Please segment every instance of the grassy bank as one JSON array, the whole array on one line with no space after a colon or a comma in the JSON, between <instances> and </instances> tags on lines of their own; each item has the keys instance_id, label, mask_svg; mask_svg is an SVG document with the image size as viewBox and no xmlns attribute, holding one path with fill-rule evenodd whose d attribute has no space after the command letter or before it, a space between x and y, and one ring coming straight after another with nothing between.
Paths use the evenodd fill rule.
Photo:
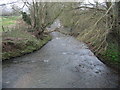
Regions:
<instances>
[{"instance_id":1,"label":"grassy bank","mask_svg":"<svg viewBox=\"0 0 120 90\"><path fill-rule=\"evenodd\" d=\"M24 54L32 52L39 49L44 45L50 40L51 40L51 36L47 35L47 34L45 35L44 33L42 41L41 39L38 39L29 33L24 31L16 30L12 30L14 31L10 31L6 33L3 32L2 48L2 60L4 60L19 56L23 55Z\"/></svg>"},{"instance_id":2,"label":"grassy bank","mask_svg":"<svg viewBox=\"0 0 120 90\"><path fill-rule=\"evenodd\" d=\"M15 24L16 20L21 17L19 16L2 16L2 22L3 26L7 26L10 25ZM0 21L1 21L1 20L0 19Z\"/></svg>"},{"instance_id":3,"label":"grassy bank","mask_svg":"<svg viewBox=\"0 0 120 90\"><path fill-rule=\"evenodd\" d=\"M11 58L20 56L25 54L30 53L41 48L43 46L50 40L51 40L51 36L47 34L43 34L43 35L42 39L37 39L34 35L33 33L27 32L29 31L28 26L23 20L22 22L21 16L1 16L0 18L0 22L4 29L4 32L1 27L0 32L2 33L2 37L1 35L0 38L2 38L2 53L1 51L2 56L2 60L10 59Z\"/></svg>"},{"instance_id":4,"label":"grassy bank","mask_svg":"<svg viewBox=\"0 0 120 90\"><path fill-rule=\"evenodd\" d=\"M17 21L15 21L21 18L21 16L0 16L0 22L2 26L3 26L5 31L9 30L8 29L8 28L9 28L14 25L15 25ZM1 27L0 29L0 32L3 31ZM6 28L7 28L7 29L6 29Z\"/></svg>"}]
</instances>

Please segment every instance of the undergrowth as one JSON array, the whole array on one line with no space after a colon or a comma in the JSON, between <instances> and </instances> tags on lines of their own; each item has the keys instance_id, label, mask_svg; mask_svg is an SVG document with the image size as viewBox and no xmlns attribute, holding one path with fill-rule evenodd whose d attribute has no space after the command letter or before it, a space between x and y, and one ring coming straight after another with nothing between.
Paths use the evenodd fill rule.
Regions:
<instances>
[{"instance_id":1,"label":"undergrowth","mask_svg":"<svg viewBox=\"0 0 120 90\"><path fill-rule=\"evenodd\" d=\"M117 42L112 35L109 35L109 37L107 41L109 42L108 45L108 46L106 50L106 51L100 53L101 55L101 59L105 61L106 61L112 65L116 65L116 66L120 65L120 58L119 60L120 53L119 49L120 47Z\"/></svg>"},{"instance_id":2,"label":"undergrowth","mask_svg":"<svg viewBox=\"0 0 120 90\"><path fill-rule=\"evenodd\" d=\"M100 59L111 64L117 65L119 64L120 66L120 62L119 58L120 52L118 50L119 46L118 48L117 43L111 42L109 41L115 41L111 39L114 39L114 37L108 39L110 39L108 42L107 39L108 35L112 26L109 28L108 29L107 16L105 16L105 11L88 10L79 10L75 12L75 10L70 12L64 13L64 15L59 19L61 19L63 26L72 27L71 35L75 35L76 38L80 41L82 41L88 44L89 48L99 57L100 57ZM66 17L67 15L67 19L64 18L64 16ZM71 19L72 16L72 21ZM77 17L77 21L76 19Z\"/></svg>"},{"instance_id":3,"label":"undergrowth","mask_svg":"<svg viewBox=\"0 0 120 90\"><path fill-rule=\"evenodd\" d=\"M24 55L22 54L30 53L34 51L39 49L40 48L45 44L51 39L51 36L47 34L43 34L43 38L41 39L37 39L33 34L28 32L27 30L29 29L25 27L28 27L23 23L21 24L20 24L14 28L10 28L12 29L6 32L2 32L2 60L4 60L19 56Z\"/></svg>"}]
</instances>

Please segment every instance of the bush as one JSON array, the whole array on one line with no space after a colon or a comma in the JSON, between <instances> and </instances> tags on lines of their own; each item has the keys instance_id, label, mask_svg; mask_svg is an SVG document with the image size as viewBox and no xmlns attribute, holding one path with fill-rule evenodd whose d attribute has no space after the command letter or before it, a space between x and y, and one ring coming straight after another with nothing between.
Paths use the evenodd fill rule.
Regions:
<instances>
[{"instance_id":1,"label":"bush","mask_svg":"<svg viewBox=\"0 0 120 90\"><path fill-rule=\"evenodd\" d=\"M31 20L29 15L25 12L21 12L22 16L22 19L29 25L31 25Z\"/></svg>"}]
</instances>

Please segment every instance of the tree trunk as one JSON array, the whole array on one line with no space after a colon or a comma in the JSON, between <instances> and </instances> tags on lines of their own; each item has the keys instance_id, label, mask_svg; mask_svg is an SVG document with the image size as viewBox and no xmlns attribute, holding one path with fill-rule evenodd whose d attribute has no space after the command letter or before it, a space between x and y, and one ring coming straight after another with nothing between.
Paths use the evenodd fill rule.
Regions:
<instances>
[{"instance_id":1,"label":"tree trunk","mask_svg":"<svg viewBox=\"0 0 120 90\"><path fill-rule=\"evenodd\" d=\"M120 44L120 2L116 2L113 4L115 4L113 8L113 13L114 19L113 32L116 36L116 38L119 44Z\"/></svg>"}]
</instances>

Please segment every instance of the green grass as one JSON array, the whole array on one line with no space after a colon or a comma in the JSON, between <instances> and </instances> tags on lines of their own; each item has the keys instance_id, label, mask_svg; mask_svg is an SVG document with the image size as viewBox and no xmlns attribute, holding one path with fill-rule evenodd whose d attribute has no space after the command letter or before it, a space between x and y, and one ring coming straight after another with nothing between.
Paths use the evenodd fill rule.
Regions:
<instances>
[{"instance_id":1,"label":"green grass","mask_svg":"<svg viewBox=\"0 0 120 90\"><path fill-rule=\"evenodd\" d=\"M16 20L20 18L20 16L1 16L0 19L0 26L4 26L4 28L9 27L11 25L12 25L16 24ZM0 28L0 31L2 31L2 28ZM6 30L5 29L5 31L6 31Z\"/></svg>"},{"instance_id":2,"label":"green grass","mask_svg":"<svg viewBox=\"0 0 120 90\"><path fill-rule=\"evenodd\" d=\"M8 37L21 38L25 38L29 40L35 40L37 39L30 34L30 33L20 30L13 29L12 31L9 31L6 33L3 32L3 34L2 38L5 39L3 38Z\"/></svg>"},{"instance_id":3,"label":"green grass","mask_svg":"<svg viewBox=\"0 0 120 90\"><path fill-rule=\"evenodd\" d=\"M37 50L42 47L45 44L52 38L48 35L43 37L43 40L40 39L38 39L30 34L30 33L24 31L21 31L21 30L13 30L6 33L5 32L3 32L3 40L4 42L12 43L12 44L10 44L8 47L10 46L12 47L12 50L7 50L7 51L4 51L2 52L2 60L6 60L6 59L9 59L13 57L17 57L17 56L20 56L24 54L29 53L34 51ZM12 40L5 40L6 37L8 37L8 38L10 37L16 39L12 41ZM16 40L17 38L22 38L22 40ZM13 45L13 46L10 45Z\"/></svg>"},{"instance_id":4,"label":"green grass","mask_svg":"<svg viewBox=\"0 0 120 90\"><path fill-rule=\"evenodd\" d=\"M0 33L2 33L2 46L3 44L2 49L3 49L2 52L2 60L11 59L9 58L20 56L24 54L32 52L39 49L40 48L50 40L52 38L49 35L45 36L43 34L43 39L41 40L42 39L38 39L34 36L28 32L27 33L26 25L21 26L19 27L15 26L14 28L14 24L15 25L17 20L21 18L20 16L3 16L1 17L0 18L0 26L4 26L5 31L2 31L2 28L0 28Z\"/></svg>"},{"instance_id":5,"label":"green grass","mask_svg":"<svg viewBox=\"0 0 120 90\"><path fill-rule=\"evenodd\" d=\"M108 33L108 38L107 39L108 45L106 51L100 53L98 56L103 62L112 67L118 69L120 69L119 65L120 67L120 51L119 50L120 46L118 45L118 41L117 40L111 32L109 35Z\"/></svg>"},{"instance_id":6,"label":"green grass","mask_svg":"<svg viewBox=\"0 0 120 90\"><path fill-rule=\"evenodd\" d=\"M32 41L29 41L26 43L30 42L32 42L28 44L21 47L23 48L20 49L16 49L15 51L3 52L2 55L2 60L10 59L11 58L23 55L29 53L33 52L34 51L39 49L48 42L51 38L52 37L48 36L46 38L45 36L43 40L36 41L38 42L36 43ZM17 45L22 45L20 43ZM22 44L26 44L24 43L22 42Z\"/></svg>"},{"instance_id":7,"label":"green grass","mask_svg":"<svg viewBox=\"0 0 120 90\"><path fill-rule=\"evenodd\" d=\"M102 53L103 58L107 61L109 61L109 63L114 64L119 64L120 66L120 62L119 57L120 55L120 51L118 51L118 46L115 44L114 43L110 43L107 49L104 53Z\"/></svg>"},{"instance_id":8,"label":"green grass","mask_svg":"<svg viewBox=\"0 0 120 90\"><path fill-rule=\"evenodd\" d=\"M12 27L16 24L16 20L17 20L22 17L18 16L2 16L4 17L0 17L0 26L2 26L3 25L5 29L5 32L2 31L2 28L0 28L0 33L2 33L2 36L1 36L3 40L2 41L3 46L2 49L3 49L2 52L2 60L11 59L9 58L20 56L24 54L32 52L39 49L40 48L50 40L52 38L49 35L45 36L43 34L43 39L41 40L42 39L37 39L36 37L29 33L28 33L25 24L24 26L16 27ZM8 30L9 28L9 32Z\"/></svg>"}]
</instances>

